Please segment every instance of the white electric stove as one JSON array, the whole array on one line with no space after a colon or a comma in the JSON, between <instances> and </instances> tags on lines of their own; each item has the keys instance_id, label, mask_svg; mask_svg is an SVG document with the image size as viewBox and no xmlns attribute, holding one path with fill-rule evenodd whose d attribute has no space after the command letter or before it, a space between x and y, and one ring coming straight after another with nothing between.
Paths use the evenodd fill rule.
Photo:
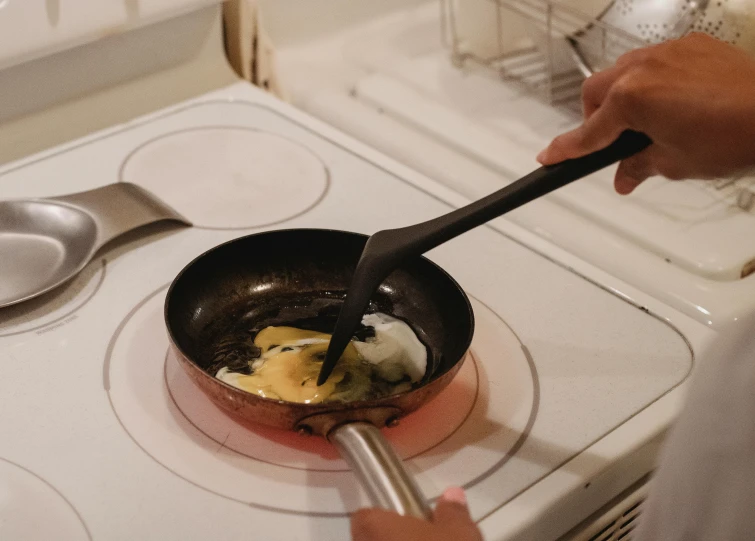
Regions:
<instances>
[{"instance_id":1,"label":"white electric stove","mask_svg":"<svg viewBox=\"0 0 755 541\"><path fill-rule=\"evenodd\" d=\"M0 198L56 196L118 182L135 182L156 194L194 223L192 228L164 225L135 231L106 246L83 272L65 287L32 301L0 311L0 395L3 399L0 435L0 539L50 540L348 539L348 513L368 503L346 465L325 441L276 430L242 428L219 411L193 386L170 354L161 310L167 286L183 266L200 253L229 239L266 230L303 227L332 228L368 233L432 218L468 202L464 197L242 81L1 166ZM456 278L471 297L477 320L470 361L437 399L386 432L429 499L451 484L466 487L473 516L489 540L556 540L649 475L664 434L677 411L697 354L714 333L708 326L505 219L498 219L427 254Z\"/></svg>"},{"instance_id":2,"label":"white electric stove","mask_svg":"<svg viewBox=\"0 0 755 541\"><path fill-rule=\"evenodd\" d=\"M444 4L455 4L459 49L483 55L495 54L499 29L503 41L527 41L530 21L504 9L497 15L494 0L418 0L387 3L378 15L364 2L352 1L349 16L333 17L334 12L343 11L340 0L321 2L299 19L293 14L304 9L296 0L261 0L264 15L277 46L280 76L293 104L472 199L482 197L538 167L535 157L555 136L581 123L581 105L578 100L581 77L573 77L573 94L578 98L551 105L533 91L473 62L454 63L449 43L443 43ZM628 197L618 197L613 191L614 166L511 213L507 218L716 329L734 324L755 308L755 204L755 177L703 181L671 182L658 177L647 181ZM584 0L552 0L577 8L591 3ZM537 63L521 60L523 70L537 68Z\"/></svg>"}]
</instances>

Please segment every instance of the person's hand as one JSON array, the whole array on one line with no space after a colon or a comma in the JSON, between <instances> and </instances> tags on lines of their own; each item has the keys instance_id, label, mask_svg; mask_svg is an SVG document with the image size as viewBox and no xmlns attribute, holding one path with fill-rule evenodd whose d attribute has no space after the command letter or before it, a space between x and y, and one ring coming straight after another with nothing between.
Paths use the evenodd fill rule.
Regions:
<instances>
[{"instance_id":1,"label":"person's hand","mask_svg":"<svg viewBox=\"0 0 755 541\"><path fill-rule=\"evenodd\" d=\"M379 509L362 509L352 515L351 524L352 537L354 541L483 541L481 534L469 514L463 490L459 488L452 488L445 491L437 503L431 522L412 517L405 517L392 512Z\"/></svg>"},{"instance_id":2,"label":"person's hand","mask_svg":"<svg viewBox=\"0 0 755 541\"><path fill-rule=\"evenodd\" d=\"M724 177L747 171L755 165L755 59L744 51L703 34L695 33L683 38L632 51L620 57L615 66L589 77L583 85L582 94L585 121L580 127L556 138L537 158L544 166L581 156L608 146L627 128L647 134L655 142L648 149L622 162L616 174L615 187L619 193L628 194L646 178L659 174L671 179Z\"/></svg>"}]
</instances>

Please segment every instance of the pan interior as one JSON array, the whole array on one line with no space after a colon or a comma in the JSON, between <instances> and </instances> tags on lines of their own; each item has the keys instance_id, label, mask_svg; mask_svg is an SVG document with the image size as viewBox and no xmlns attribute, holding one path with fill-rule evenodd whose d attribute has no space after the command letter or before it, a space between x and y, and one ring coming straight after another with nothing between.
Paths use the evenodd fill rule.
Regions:
<instances>
[{"instance_id":1,"label":"pan interior","mask_svg":"<svg viewBox=\"0 0 755 541\"><path fill-rule=\"evenodd\" d=\"M166 303L166 321L175 344L203 370L213 375L221 363L243 362L254 355L253 339L258 331L269 325L285 325L331 333L339 310L367 237L352 233L322 230L286 230L247 236L220 246L200 256L181 273L170 289ZM464 292L445 272L425 258L417 258L407 262L387 278L372 299L369 312L382 312L404 320L411 326L428 351L428 369L422 384L446 372L462 358L471 340L473 321L471 308Z\"/></svg>"}]
</instances>

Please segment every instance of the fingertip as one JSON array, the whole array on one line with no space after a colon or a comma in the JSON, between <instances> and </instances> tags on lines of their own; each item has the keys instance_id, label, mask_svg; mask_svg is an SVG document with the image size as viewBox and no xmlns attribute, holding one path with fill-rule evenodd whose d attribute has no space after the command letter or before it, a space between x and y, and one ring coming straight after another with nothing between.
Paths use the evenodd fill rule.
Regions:
<instances>
[{"instance_id":1,"label":"fingertip","mask_svg":"<svg viewBox=\"0 0 755 541\"><path fill-rule=\"evenodd\" d=\"M542 150L536 157L537 162L544 166L552 165L560 162L566 159L562 150L562 136L559 136L552 141L549 146Z\"/></svg>"},{"instance_id":2,"label":"fingertip","mask_svg":"<svg viewBox=\"0 0 755 541\"><path fill-rule=\"evenodd\" d=\"M571 131L562 134L553 139L547 148L537 156L537 161L545 166L552 165L563 162L570 159L576 158L598 149L585 146L585 124Z\"/></svg>"},{"instance_id":3,"label":"fingertip","mask_svg":"<svg viewBox=\"0 0 755 541\"><path fill-rule=\"evenodd\" d=\"M370 514L370 513L374 510L366 508L362 508L364 509L359 509L351 513L351 519L354 520L362 520L362 518L366 515Z\"/></svg>"},{"instance_id":4,"label":"fingertip","mask_svg":"<svg viewBox=\"0 0 755 541\"><path fill-rule=\"evenodd\" d=\"M381 510L377 509L359 509L351 514L351 522L350 526L352 538L359 541L369 541L375 539L379 539L380 532L382 531L382 525L384 518Z\"/></svg>"},{"instance_id":5,"label":"fingertip","mask_svg":"<svg viewBox=\"0 0 755 541\"><path fill-rule=\"evenodd\" d=\"M615 179L614 184L615 191L620 195L628 195L632 192L633 188L629 186L619 179Z\"/></svg>"},{"instance_id":6,"label":"fingertip","mask_svg":"<svg viewBox=\"0 0 755 541\"><path fill-rule=\"evenodd\" d=\"M627 176L617 173L617 174L614 180L614 187L616 192L621 195L627 195L631 194L636 187L641 181L637 181L637 180Z\"/></svg>"},{"instance_id":7,"label":"fingertip","mask_svg":"<svg viewBox=\"0 0 755 541\"><path fill-rule=\"evenodd\" d=\"M359 509L351 514L350 518L352 530L356 528L360 528L369 520L369 516L372 510L368 509Z\"/></svg>"},{"instance_id":8,"label":"fingertip","mask_svg":"<svg viewBox=\"0 0 755 541\"><path fill-rule=\"evenodd\" d=\"M461 525L469 525L472 521L469 510L465 493L463 489L458 487L453 487L446 490L437 501L433 515L433 522L438 523Z\"/></svg>"},{"instance_id":9,"label":"fingertip","mask_svg":"<svg viewBox=\"0 0 755 541\"><path fill-rule=\"evenodd\" d=\"M631 193L643 182L654 174L656 170L653 164L653 157L648 149L640 153L620 162L615 175L614 184L616 192L622 195L627 195Z\"/></svg>"},{"instance_id":10,"label":"fingertip","mask_svg":"<svg viewBox=\"0 0 755 541\"><path fill-rule=\"evenodd\" d=\"M441 499L450 502L458 504L467 507L467 502L466 495L464 489L460 487L450 487L443 492Z\"/></svg>"}]
</instances>

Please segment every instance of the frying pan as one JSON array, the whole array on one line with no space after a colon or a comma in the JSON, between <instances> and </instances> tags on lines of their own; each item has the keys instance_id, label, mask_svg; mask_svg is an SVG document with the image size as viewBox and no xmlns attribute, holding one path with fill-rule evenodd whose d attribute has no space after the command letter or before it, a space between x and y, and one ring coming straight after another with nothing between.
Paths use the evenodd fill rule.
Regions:
<instances>
[{"instance_id":1,"label":"frying pan","mask_svg":"<svg viewBox=\"0 0 755 541\"><path fill-rule=\"evenodd\" d=\"M287 325L331 333L367 236L335 230L295 229L261 233L236 239L207 251L186 266L171 284L165 302L165 320L172 348L183 369L203 393L236 420L250 427L259 424L322 436L333 443L358 476L374 505L421 518L430 518L430 510L420 491L379 429L396 425L400 418L424 405L447 386L462 366L473 335L474 317L470 302L463 290L447 273L424 257L411 258L390 275L372 298L367 312L381 311L408 322L428 350L428 366L425 376L411 390L384 398L346 403L302 404L259 397L226 384L213 376L221 365L242 365L250 358L253 334L270 325Z\"/></svg>"}]
</instances>

